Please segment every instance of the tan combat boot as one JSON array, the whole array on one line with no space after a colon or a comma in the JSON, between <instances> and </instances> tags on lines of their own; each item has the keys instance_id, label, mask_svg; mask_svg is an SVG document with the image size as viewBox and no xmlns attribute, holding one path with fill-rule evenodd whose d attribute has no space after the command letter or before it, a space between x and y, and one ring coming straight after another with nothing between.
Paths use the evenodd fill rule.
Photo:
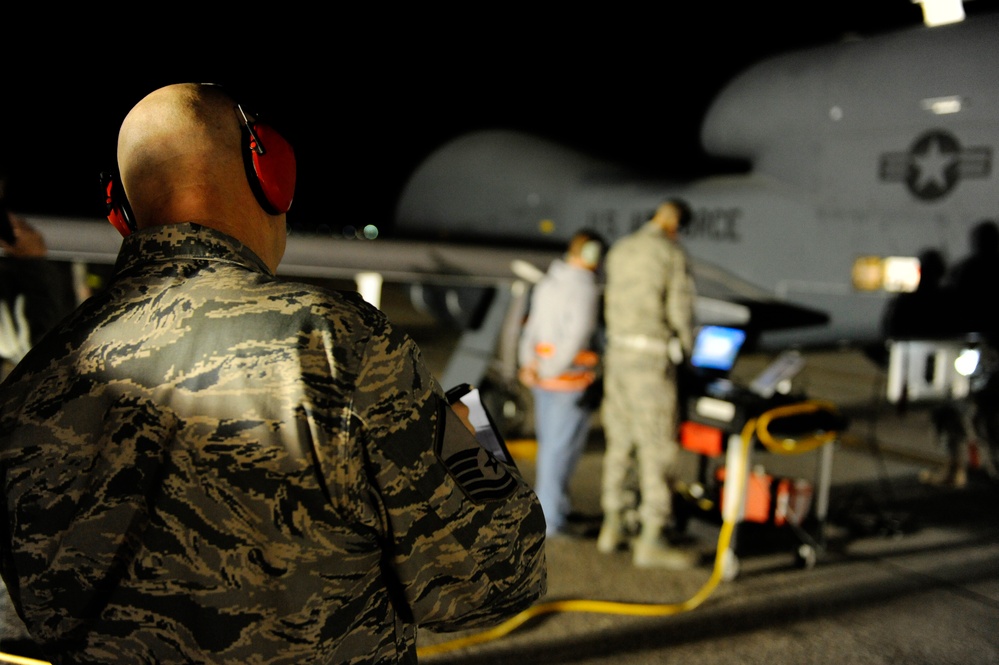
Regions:
<instances>
[{"instance_id":1,"label":"tan combat boot","mask_svg":"<svg viewBox=\"0 0 999 665\"><path fill-rule=\"evenodd\" d=\"M623 548L627 545L628 541L627 535L623 521L619 512L605 514L597 541L597 548L600 553L611 553Z\"/></svg>"},{"instance_id":2,"label":"tan combat boot","mask_svg":"<svg viewBox=\"0 0 999 665\"><path fill-rule=\"evenodd\" d=\"M642 531L639 537L633 544L633 563L636 567L645 568L657 567L672 570L688 570L696 566L696 562L693 554L676 548L669 544L662 533L662 528L657 525L643 525Z\"/></svg>"}]
</instances>

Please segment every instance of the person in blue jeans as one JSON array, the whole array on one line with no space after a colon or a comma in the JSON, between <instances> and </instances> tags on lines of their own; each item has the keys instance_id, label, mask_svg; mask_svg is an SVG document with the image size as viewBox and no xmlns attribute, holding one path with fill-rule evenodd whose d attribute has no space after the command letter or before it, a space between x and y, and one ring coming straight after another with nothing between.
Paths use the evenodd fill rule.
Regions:
<instances>
[{"instance_id":1,"label":"person in blue jeans","mask_svg":"<svg viewBox=\"0 0 999 665\"><path fill-rule=\"evenodd\" d=\"M605 241L593 231L583 230L576 233L570 241L565 256L553 261L543 277L534 288L528 315L519 341L518 356L520 381L532 390L535 416L535 434L538 442L536 462L535 489L546 519L548 536L565 535L571 506L569 491L570 479L586 445L594 403L583 398L586 392L596 381L600 355L594 347L600 323L601 295L597 275L606 247Z\"/></svg>"}]
</instances>

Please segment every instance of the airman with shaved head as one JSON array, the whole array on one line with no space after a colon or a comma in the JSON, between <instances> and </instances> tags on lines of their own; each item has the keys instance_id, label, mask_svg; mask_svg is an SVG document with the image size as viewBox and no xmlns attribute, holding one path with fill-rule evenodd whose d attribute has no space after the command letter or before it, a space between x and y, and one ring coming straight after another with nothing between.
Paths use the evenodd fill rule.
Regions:
<instances>
[{"instance_id":1,"label":"airman with shaved head","mask_svg":"<svg viewBox=\"0 0 999 665\"><path fill-rule=\"evenodd\" d=\"M109 218L125 235L112 279L34 347L0 387L0 472L6 491L0 545L3 579L33 638L52 663L415 663L417 627L446 631L494 624L526 608L545 592L544 520L538 500L517 471L483 449L447 401L413 341L358 295L275 278L286 243L286 212L293 196L295 160L288 141L219 86L184 83L152 91L127 114L119 132L119 180L108 180Z\"/></svg>"}]
</instances>

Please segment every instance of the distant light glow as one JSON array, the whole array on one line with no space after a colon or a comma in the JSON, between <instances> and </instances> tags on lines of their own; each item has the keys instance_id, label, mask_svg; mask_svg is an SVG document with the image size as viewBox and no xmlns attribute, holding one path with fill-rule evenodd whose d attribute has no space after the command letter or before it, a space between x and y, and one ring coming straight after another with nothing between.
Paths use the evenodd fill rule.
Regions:
<instances>
[{"instance_id":1,"label":"distant light glow","mask_svg":"<svg viewBox=\"0 0 999 665\"><path fill-rule=\"evenodd\" d=\"M905 257L891 256L884 259L883 280L883 289L890 292L908 292L915 291L918 286L920 278L920 264L917 257Z\"/></svg>"},{"instance_id":2,"label":"distant light glow","mask_svg":"<svg viewBox=\"0 0 999 665\"><path fill-rule=\"evenodd\" d=\"M932 27L962 21L965 17L962 0L913 0L913 4L919 4L922 6L924 22L925 26Z\"/></svg>"},{"instance_id":3,"label":"distant light glow","mask_svg":"<svg viewBox=\"0 0 999 665\"><path fill-rule=\"evenodd\" d=\"M861 291L872 291L879 290L883 281L883 268L881 258L877 256L862 256L857 258L854 262L851 275L854 288Z\"/></svg>"},{"instance_id":4,"label":"distant light glow","mask_svg":"<svg viewBox=\"0 0 999 665\"><path fill-rule=\"evenodd\" d=\"M976 349L963 349L954 361L954 366L956 371L963 376L971 376L977 368L980 358L980 351Z\"/></svg>"},{"instance_id":5,"label":"distant light glow","mask_svg":"<svg viewBox=\"0 0 999 665\"><path fill-rule=\"evenodd\" d=\"M919 260L915 257L897 256L882 257L876 256L861 256L854 261L851 276L854 288L861 291L911 292L917 288L920 276Z\"/></svg>"},{"instance_id":6,"label":"distant light glow","mask_svg":"<svg viewBox=\"0 0 999 665\"><path fill-rule=\"evenodd\" d=\"M944 96L946 97L929 98L922 100L921 105L923 109L939 115L958 113L962 110L962 99L958 96Z\"/></svg>"},{"instance_id":7,"label":"distant light glow","mask_svg":"<svg viewBox=\"0 0 999 665\"><path fill-rule=\"evenodd\" d=\"M544 219L539 222L539 228L542 233L547 235L552 233L555 229L555 223L550 219Z\"/></svg>"},{"instance_id":8,"label":"distant light glow","mask_svg":"<svg viewBox=\"0 0 999 665\"><path fill-rule=\"evenodd\" d=\"M379 232L377 226L371 224L367 224L363 229L363 234L364 238L371 240L378 238Z\"/></svg>"}]
</instances>

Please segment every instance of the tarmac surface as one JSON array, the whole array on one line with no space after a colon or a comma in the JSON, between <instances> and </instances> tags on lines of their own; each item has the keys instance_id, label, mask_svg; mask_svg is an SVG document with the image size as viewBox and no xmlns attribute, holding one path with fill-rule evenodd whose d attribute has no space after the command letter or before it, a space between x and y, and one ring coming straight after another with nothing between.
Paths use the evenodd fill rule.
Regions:
<instances>
[{"instance_id":1,"label":"tarmac surface","mask_svg":"<svg viewBox=\"0 0 999 665\"><path fill-rule=\"evenodd\" d=\"M598 420L570 487L574 503L573 536L548 539L548 593L534 607L492 629L440 634L422 630L417 640L421 664L462 664L695 665L850 664L857 665L999 664L999 483L977 469L962 490L921 484L919 472L940 467L946 457L934 438L927 409L915 407L903 412L885 401L885 372L862 354L848 349L805 353L805 367L795 379L794 393L833 403L848 423L835 440L800 454L776 454L754 447L750 460L772 476L807 480L813 484L808 518L797 526L739 522L730 542L717 509L681 500L686 518L672 534L677 545L699 555L700 564L687 572L634 568L628 550L603 555L596 550L603 440ZM430 366L440 376L457 337L411 307L401 288L386 284L381 308L418 341ZM522 474L533 481L532 442L510 441ZM749 380L772 359L761 354L741 358L734 377ZM704 457L684 450L680 478L698 481ZM821 471L831 477L825 520L817 518Z\"/></svg>"},{"instance_id":2,"label":"tarmac surface","mask_svg":"<svg viewBox=\"0 0 999 665\"><path fill-rule=\"evenodd\" d=\"M885 400L885 372L861 353L844 349L805 353L806 365L795 380L794 393L833 403L849 423L834 441L800 454L775 454L756 446L749 457L773 476L808 480L818 489L823 468L831 476L825 520L816 516L818 492L813 492L809 518L795 526L739 522L726 548L720 514L684 502L686 521L673 535L678 546L699 553L701 564L685 572L634 568L628 551L598 554L595 543L600 523L599 495L603 442L598 420L571 485L574 507L574 536L548 539L549 590L534 607L493 629L444 634L422 631L418 641L421 664L535 664L572 663L582 665L831 663L880 664L999 664L999 484L981 469L973 470L964 489L944 488L921 483L920 472L941 467L946 456L935 440L927 409L913 406L903 412ZM448 334L425 326L387 301L382 307L417 338L431 366L446 361ZM735 379L754 377L773 358L750 354L738 362ZM511 442L521 471L529 481L534 477L531 442ZM698 481L702 457L684 450L681 476Z\"/></svg>"}]
</instances>

